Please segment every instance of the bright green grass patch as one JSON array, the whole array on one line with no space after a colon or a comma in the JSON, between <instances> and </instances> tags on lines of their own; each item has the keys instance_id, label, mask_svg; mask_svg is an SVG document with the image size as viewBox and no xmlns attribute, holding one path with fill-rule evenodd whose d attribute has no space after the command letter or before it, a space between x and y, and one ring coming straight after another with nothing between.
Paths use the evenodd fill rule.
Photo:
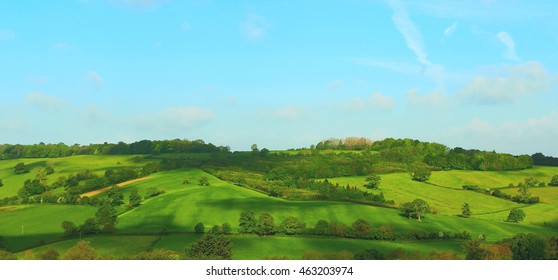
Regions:
<instances>
[{"instance_id":1,"label":"bright green grass patch","mask_svg":"<svg viewBox=\"0 0 558 280\"><path fill-rule=\"evenodd\" d=\"M558 228L558 204L538 203L537 204L525 206L520 208L525 212L526 215L524 219L521 223L524 224L541 226L544 225L553 227ZM509 211L503 211L499 212L481 215L475 216L480 219L484 219L492 221L504 221L508 218Z\"/></svg>"},{"instance_id":2,"label":"bright green grass patch","mask_svg":"<svg viewBox=\"0 0 558 280\"><path fill-rule=\"evenodd\" d=\"M120 236L115 235L111 236L92 236L80 238L83 240L90 242L91 245L103 259L130 259L134 256L149 249L153 243L157 241L160 237L151 235L143 236ZM19 259L26 259L31 253L36 257L45 252L50 248L52 248L60 253L59 259L63 259L64 254L81 239L76 238L74 239L65 240L23 251L16 254Z\"/></svg>"},{"instance_id":3,"label":"bright green grass patch","mask_svg":"<svg viewBox=\"0 0 558 280\"><path fill-rule=\"evenodd\" d=\"M238 220L242 210L253 210L257 216L266 211L273 216L277 226L288 216L295 216L305 221L308 227L312 227L321 219L340 222L350 225L357 219L362 218L368 220L374 228L388 224L393 226L397 232L404 233L416 230L424 230L430 232L448 231L454 232L470 231L474 237L484 233L492 242L522 232L530 232L551 235L551 231L545 228L487 221L478 219L467 219L443 215L427 215L423 222L408 219L399 215L399 210L340 202L324 201L289 201L268 196L229 184L199 170L184 170L158 173L152 179L135 183L123 189L128 192L135 188L141 191L150 185L164 188L168 193L147 200L139 207L123 214L119 218L119 233L158 233L162 231L175 232L193 232L193 228L200 221L208 228L227 222L231 224L234 232L238 230ZM182 178L187 177L195 179L201 176L208 176L211 185L206 187L197 186L196 184L182 185Z\"/></svg>"},{"instance_id":4,"label":"bright green grass patch","mask_svg":"<svg viewBox=\"0 0 558 280\"><path fill-rule=\"evenodd\" d=\"M535 167L528 169L513 171L479 171L457 170L432 172L429 182L435 184L458 189L461 189L463 185L477 185L481 188L499 188L506 187L511 183L515 185L529 177L533 177L543 182L548 183L553 175L558 175L558 167L551 167L535 166Z\"/></svg>"},{"instance_id":5,"label":"bright green grass patch","mask_svg":"<svg viewBox=\"0 0 558 280\"><path fill-rule=\"evenodd\" d=\"M416 242L393 242L338 238L317 237L283 236L273 236L261 237L250 235L233 235L231 238L233 253L233 259L240 260L249 260L268 259L274 257L287 257L288 259L299 260L303 255L305 251L312 251L333 254L343 252L357 253L357 252L368 249L375 249L387 255L397 248L402 248L409 252L419 252L424 255L426 255L433 250L440 252L453 252L461 256L463 255L461 242L457 241L438 241ZM183 253L184 249L200 238L200 236L192 235L174 235L164 236L154 247L172 250Z\"/></svg>"},{"instance_id":6,"label":"bright green grass patch","mask_svg":"<svg viewBox=\"0 0 558 280\"><path fill-rule=\"evenodd\" d=\"M53 162L55 173L47 176L48 183L55 182L61 176L67 177L68 175L77 173L82 170L90 170L98 175L104 175L104 171L108 169L118 168L130 166L142 166L153 160L146 160L142 159L136 155L114 156L81 155L68 157L43 159L45 158L25 159L0 160L0 179L2 179L4 186L0 188L0 198L4 197L15 196L26 180L35 178L35 174L32 169L39 168L44 168L47 162ZM20 162L24 162L31 172L18 175L14 174L14 166ZM140 160L133 160L136 158Z\"/></svg>"},{"instance_id":7,"label":"bright green grass patch","mask_svg":"<svg viewBox=\"0 0 558 280\"><path fill-rule=\"evenodd\" d=\"M12 205L6 208L10 211L0 211L0 235L4 237L7 249L14 251L33 246L39 245L40 243L59 238L63 235L63 230L61 226L62 221L66 220L74 222L77 225L82 224L85 219L93 217L97 208L86 206L54 205L30 205L28 206L19 206L14 210Z\"/></svg>"},{"instance_id":8,"label":"bright green grass patch","mask_svg":"<svg viewBox=\"0 0 558 280\"><path fill-rule=\"evenodd\" d=\"M382 192L387 200L393 200L397 205L420 198L426 201L433 209L439 213L449 215L461 215L461 208L464 203L469 203L474 215L478 214L509 209L520 206L519 204L506 200L482 194L476 192L437 186L432 184L413 181L408 174L404 173L389 174L381 175L381 180L380 189L370 191L377 194ZM355 177L343 177L327 179L332 183L337 183L341 186L349 185L358 187L363 190L369 190L363 187L366 182L366 176L357 176Z\"/></svg>"},{"instance_id":9,"label":"bright green grass patch","mask_svg":"<svg viewBox=\"0 0 558 280\"><path fill-rule=\"evenodd\" d=\"M533 197L539 196L541 202L549 203L558 205L558 187L538 187L536 188L530 188L529 191ZM514 196L519 195L519 188L511 188L507 189L503 189L502 192Z\"/></svg>"}]
</instances>

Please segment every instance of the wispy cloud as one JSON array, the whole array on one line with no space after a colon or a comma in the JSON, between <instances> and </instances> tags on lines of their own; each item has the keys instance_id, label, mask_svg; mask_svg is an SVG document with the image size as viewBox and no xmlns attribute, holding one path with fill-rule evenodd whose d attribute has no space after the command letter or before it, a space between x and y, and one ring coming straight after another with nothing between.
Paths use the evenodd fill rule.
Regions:
<instances>
[{"instance_id":1,"label":"wispy cloud","mask_svg":"<svg viewBox=\"0 0 558 280\"><path fill-rule=\"evenodd\" d=\"M348 111L361 110L390 110L394 108L395 104L395 100L388 96L384 95L380 93L374 93L367 98L355 98L351 100L347 103L342 105L340 109Z\"/></svg>"},{"instance_id":2,"label":"wispy cloud","mask_svg":"<svg viewBox=\"0 0 558 280\"><path fill-rule=\"evenodd\" d=\"M44 111L51 113L58 113L63 111L66 106L67 108L67 103L63 100L57 97L49 95L39 92L30 93L26 96L25 103L36 107Z\"/></svg>"},{"instance_id":3,"label":"wispy cloud","mask_svg":"<svg viewBox=\"0 0 558 280\"><path fill-rule=\"evenodd\" d=\"M91 71L86 74L85 79L92 85L98 87L104 84L104 80L98 73L94 71Z\"/></svg>"},{"instance_id":4,"label":"wispy cloud","mask_svg":"<svg viewBox=\"0 0 558 280\"><path fill-rule=\"evenodd\" d=\"M358 64L366 65L384 68L390 70L401 73L410 74L420 74L422 69L420 65L410 63L394 61L385 61L373 59L363 58L358 58L353 61Z\"/></svg>"},{"instance_id":5,"label":"wispy cloud","mask_svg":"<svg viewBox=\"0 0 558 280\"><path fill-rule=\"evenodd\" d=\"M444 88L444 67L433 63L428 59L428 55L425 50L422 35L419 29L411 19L408 11L400 0L390 0L389 3L394 12L392 18L393 21L397 29L401 34L405 40L407 46L415 55L418 62L426 68L424 72L425 75L433 79L436 84L438 89L440 90Z\"/></svg>"},{"instance_id":6,"label":"wispy cloud","mask_svg":"<svg viewBox=\"0 0 558 280\"><path fill-rule=\"evenodd\" d=\"M291 105L288 105L275 108L269 108L260 110L258 116L262 119L282 121L298 121L303 119L307 119L311 117L311 113L309 109L299 106Z\"/></svg>"},{"instance_id":7,"label":"wispy cloud","mask_svg":"<svg viewBox=\"0 0 558 280\"><path fill-rule=\"evenodd\" d=\"M251 14L239 25L242 37L250 41L256 41L262 39L267 33L269 25L265 18L261 16L255 14Z\"/></svg>"},{"instance_id":8,"label":"wispy cloud","mask_svg":"<svg viewBox=\"0 0 558 280\"><path fill-rule=\"evenodd\" d=\"M506 48L503 55L506 59L515 61L519 61L520 60L516 52L515 43L515 42L511 36L506 32L499 32L496 36L505 46Z\"/></svg>"},{"instance_id":9,"label":"wispy cloud","mask_svg":"<svg viewBox=\"0 0 558 280\"><path fill-rule=\"evenodd\" d=\"M201 126L216 118L216 114L212 110L193 106L181 107L169 108L162 111L137 116L132 118L129 122L138 129L159 132L166 132L166 133L174 131L186 130Z\"/></svg>"},{"instance_id":10,"label":"wispy cloud","mask_svg":"<svg viewBox=\"0 0 558 280\"><path fill-rule=\"evenodd\" d=\"M342 88L344 85L345 84L341 81L335 81L331 83L328 86L329 89L332 90L336 90Z\"/></svg>"},{"instance_id":11,"label":"wispy cloud","mask_svg":"<svg viewBox=\"0 0 558 280\"><path fill-rule=\"evenodd\" d=\"M13 31L9 30L0 29L0 42L3 41L8 41L13 40L16 36L16 35Z\"/></svg>"},{"instance_id":12,"label":"wispy cloud","mask_svg":"<svg viewBox=\"0 0 558 280\"><path fill-rule=\"evenodd\" d=\"M410 106L418 108L423 108L429 110L433 108L445 108L452 107L453 103L450 96L444 95L437 91L434 91L427 94L420 94L419 90L415 88L409 90L406 94L407 101Z\"/></svg>"},{"instance_id":13,"label":"wispy cloud","mask_svg":"<svg viewBox=\"0 0 558 280\"><path fill-rule=\"evenodd\" d=\"M457 28L457 22L454 22L453 24L448 27L444 30L444 34L447 38L448 37L452 36L455 32Z\"/></svg>"},{"instance_id":14,"label":"wispy cloud","mask_svg":"<svg viewBox=\"0 0 558 280\"><path fill-rule=\"evenodd\" d=\"M527 62L503 70L503 74L498 76L478 76L473 78L470 83L457 93L457 97L471 103L471 102L483 105L495 105L509 103L514 103L519 97L549 91L556 81L557 76L550 73L546 70L540 62Z\"/></svg>"}]
</instances>

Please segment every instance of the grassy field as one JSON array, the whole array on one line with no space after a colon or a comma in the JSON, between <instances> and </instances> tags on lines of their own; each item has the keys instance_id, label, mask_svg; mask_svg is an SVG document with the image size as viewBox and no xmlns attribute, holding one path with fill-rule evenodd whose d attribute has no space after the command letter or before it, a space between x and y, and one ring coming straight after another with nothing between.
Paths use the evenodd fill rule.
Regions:
<instances>
[{"instance_id":1,"label":"grassy field","mask_svg":"<svg viewBox=\"0 0 558 280\"><path fill-rule=\"evenodd\" d=\"M428 202L431 207L440 214L451 215L461 215L461 208L464 203L469 203L474 214L479 214L512 209L520 206L519 204L506 200L470 191L454 188L441 187L427 183L412 181L408 173L394 173L390 174L381 175L381 181L380 188L370 192L378 194L382 192L387 200L393 200L397 205L420 198ZM369 190L363 187L365 183L365 176L359 176L357 177L343 177L327 179L333 183L338 183L342 186L348 185L360 187L363 190Z\"/></svg>"},{"instance_id":2,"label":"grassy field","mask_svg":"<svg viewBox=\"0 0 558 280\"><path fill-rule=\"evenodd\" d=\"M63 231L61 225L62 221L67 220L79 225L88 218L94 217L96 208L87 206L53 205L33 205L29 206L9 206L0 208L0 235L4 237L8 250L20 250L27 247L36 246L42 243L57 239L62 237Z\"/></svg>"},{"instance_id":3,"label":"grassy field","mask_svg":"<svg viewBox=\"0 0 558 280\"><path fill-rule=\"evenodd\" d=\"M106 156L82 155L69 157L46 159L26 159L0 160L0 179L2 179L4 186L0 188L0 198L17 195L18 190L23 186L25 180L30 179L35 179L35 173L32 171L36 168L44 168L47 162L53 162L55 173L47 176L49 183L56 181L58 177L62 176L66 177L70 174L74 174L82 170L89 170L99 175L103 175L106 169L110 169L131 166L142 166L151 160L143 160L140 155L138 160L133 160L139 156ZM14 174L14 166L20 162L24 162L31 172L18 175Z\"/></svg>"},{"instance_id":4,"label":"grassy field","mask_svg":"<svg viewBox=\"0 0 558 280\"><path fill-rule=\"evenodd\" d=\"M229 184L199 170L183 170L155 174L153 178L132 184L122 188L127 194L136 188L142 195L146 187L157 186L166 190L165 194L147 200L139 207L123 214L119 218L118 228L120 233L158 233L164 230L171 232L191 232L197 222L202 222L207 228L227 222L231 224L235 232L238 228L238 219L242 210L252 210L258 215L264 212L272 214L277 225L288 216L295 216L305 221L308 227L312 227L321 219L340 222L350 225L357 219L362 218L368 220L374 228L388 224L393 226L399 232L408 232L421 229L429 232L448 231L454 232L469 231L474 235L487 234L489 239L493 241L508 237L520 232L536 232L546 235L552 234L552 230L528 225L520 225L476 219L467 219L444 215L429 215L421 222L402 217L397 209L382 208L341 202L321 201L289 201L264 195ZM203 187L194 184L182 185L183 178L188 178L195 183L200 176L208 176L211 186Z\"/></svg>"},{"instance_id":5,"label":"grassy field","mask_svg":"<svg viewBox=\"0 0 558 280\"><path fill-rule=\"evenodd\" d=\"M337 238L293 237L277 236L261 237L253 236L231 235L231 240L233 251L233 260L269 259L275 257L282 257L295 260L301 259L305 251L311 251L326 254L334 254L346 251L350 255L366 249L375 249L386 255L399 247L410 253L418 252L424 256L434 250L438 252L455 252L459 257L463 257L461 241L405 242L392 242ZM93 248L105 259L129 259L138 254L151 248L161 248L176 251L183 255L184 249L199 239L201 235L191 234L170 234L162 237L154 235L142 236L119 236L121 235L86 237L82 238L90 243ZM67 250L76 244L79 239L72 239L57 242L17 253L18 259L29 259L38 256L50 248L57 250L60 254L61 259Z\"/></svg>"}]
</instances>

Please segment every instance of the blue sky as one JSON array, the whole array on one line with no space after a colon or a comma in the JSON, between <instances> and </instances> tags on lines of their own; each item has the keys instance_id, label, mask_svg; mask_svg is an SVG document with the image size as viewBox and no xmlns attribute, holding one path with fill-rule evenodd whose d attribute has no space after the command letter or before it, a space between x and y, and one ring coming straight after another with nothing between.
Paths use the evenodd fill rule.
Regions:
<instances>
[{"instance_id":1,"label":"blue sky","mask_svg":"<svg viewBox=\"0 0 558 280\"><path fill-rule=\"evenodd\" d=\"M201 139L219 145L229 145L234 150L248 150L253 143L272 149L305 147L331 137L361 136L376 139L405 137L457 146L521 154L539 152L558 156L558 22L556 1L443 1L366 1L362 0L314 1L104 0L30 1L0 1L0 143L88 143L182 138Z\"/></svg>"}]
</instances>

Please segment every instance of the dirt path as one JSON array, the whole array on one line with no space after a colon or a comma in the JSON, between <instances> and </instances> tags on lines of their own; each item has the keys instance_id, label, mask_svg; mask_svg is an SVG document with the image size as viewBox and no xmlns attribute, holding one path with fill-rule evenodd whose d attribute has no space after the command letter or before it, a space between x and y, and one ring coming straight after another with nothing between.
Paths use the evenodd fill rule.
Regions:
<instances>
[{"instance_id":1,"label":"dirt path","mask_svg":"<svg viewBox=\"0 0 558 280\"><path fill-rule=\"evenodd\" d=\"M80 195L80 197L88 197L102 193L109 190L112 186L108 186L110 187L107 187L89 192L85 193ZM151 178L153 177L142 177L144 178L139 178L116 184L117 187L121 187L140 181L146 180Z\"/></svg>"}]
</instances>

